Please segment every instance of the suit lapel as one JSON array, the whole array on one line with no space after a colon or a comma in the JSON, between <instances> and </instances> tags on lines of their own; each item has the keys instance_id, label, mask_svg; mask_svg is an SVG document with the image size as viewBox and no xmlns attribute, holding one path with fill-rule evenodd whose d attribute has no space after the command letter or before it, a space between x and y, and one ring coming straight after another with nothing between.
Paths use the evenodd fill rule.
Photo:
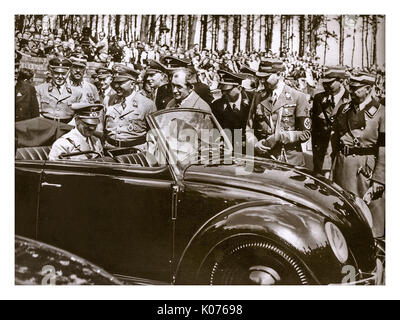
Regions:
<instances>
[{"instance_id":1,"label":"suit lapel","mask_svg":"<svg viewBox=\"0 0 400 320\"><path fill-rule=\"evenodd\" d=\"M271 113L273 113L280 109L283 106L288 103L287 102L286 93L291 93L287 90L287 86L285 84L284 87L280 95L274 105L273 105Z\"/></svg>"}]
</instances>

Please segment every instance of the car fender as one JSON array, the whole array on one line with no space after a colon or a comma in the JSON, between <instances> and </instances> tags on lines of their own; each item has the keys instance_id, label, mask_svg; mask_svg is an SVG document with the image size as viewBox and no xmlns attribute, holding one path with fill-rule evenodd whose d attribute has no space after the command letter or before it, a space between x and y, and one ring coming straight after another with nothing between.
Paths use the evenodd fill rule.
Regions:
<instances>
[{"instance_id":1,"label":"car fender","mask_svg":"<svg viewBox=\"0 0 400 320\"><path fill-rule=\"evenodd\" d=\"M340 280L341 266L335 257L327 239L324 228L326 217L320 213L305 207L289 203L271 203L264 200L237 205L224 210L206 222L191 239L187 245L178 263L175 275L176 282L187 282L192 280L206 258L213 250L230 241L239 239L243 240L256 237L274 242L299 260L317 282L332 281L332 276L336 275Z\"/></svg>"}]
</instances>

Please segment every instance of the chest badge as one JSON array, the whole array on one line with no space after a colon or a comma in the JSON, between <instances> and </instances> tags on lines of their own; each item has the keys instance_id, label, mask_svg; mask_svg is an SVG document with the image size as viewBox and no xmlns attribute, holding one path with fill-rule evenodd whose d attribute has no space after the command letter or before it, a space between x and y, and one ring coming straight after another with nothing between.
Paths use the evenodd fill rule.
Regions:
<instances>
[{"instance_id":1,"label":"chest badge","mask_svg":"<svg viewBox=\"0 0 400 320\"><path fill-rule=\"evenodd\" d=\"M310 118L306 118L304 121L304 127L306 130L310 130L311 128L311 120Z\"/></svg>"}]
</instances>

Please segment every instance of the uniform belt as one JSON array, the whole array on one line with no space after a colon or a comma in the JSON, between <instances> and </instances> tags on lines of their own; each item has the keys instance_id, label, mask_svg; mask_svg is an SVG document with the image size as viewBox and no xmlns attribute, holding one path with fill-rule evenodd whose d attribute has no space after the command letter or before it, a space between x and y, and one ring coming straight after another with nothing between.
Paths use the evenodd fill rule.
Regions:
<instances>
[{"instance_id":1,"label":"uniform belt","mask_svg":"<svg viewBox=\"0 0 400 320\"><path fill-rule=\"evenodd\" d=\"M106 141L110 144L116 147L122 148L129 147L142 144L146 142L146 137L144 136L142 137L140 137L132 141L130 141L116 140L109 137L106 138Z\"/></svg>"},{"instance_id":2,"label":"uniform belt","mask_svg":"<svg viewBox=\"0 0 400 320\"><path fill-rule=\"evenodd\" d=\"M65 123L69 123L67 122L71 121L72 118L68 118L64 119L60 118L54 118L44 115L46 114L41 114L44 118L55 121Z\"/></svg>"},{"instance_id":3,"label":"uniform belt","mask_svg":"<svg viewBox=\"0 0 400 320\"><path fill-rule=\"evenodd\" d=\"M377 149L376 147L360 148L352 148L348 146L345 145L341 147L340 151L344 156L355 155L374 155L377 153Z\"/></svg>"}]
</instances>

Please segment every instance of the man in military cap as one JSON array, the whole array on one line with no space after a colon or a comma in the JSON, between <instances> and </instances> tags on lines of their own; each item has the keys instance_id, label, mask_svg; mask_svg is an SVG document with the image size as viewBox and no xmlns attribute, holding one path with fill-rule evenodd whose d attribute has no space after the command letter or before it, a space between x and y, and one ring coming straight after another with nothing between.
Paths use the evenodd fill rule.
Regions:
<instances>
[{"instance_id":1,"label":"man in military cap","mask_svg":"<svg viewBox=\"0 0 400 320\"><path fill-rule=\"evenodd\" d=\"M311 111L312 127L311 134L312 140L313 162L313 168L314 172L323 174L328 178L331 170L331 158L330 154L332 150L330 143L332 125L339 107L343 104L349 102L350 98L350 94L344 87L343 82L346 77L346 73L345 68L339 67L328 67L326 71L323 74L321 81L325 91L320 93L316 94L313 100L313 107Z\"/></svg>"},{"instance_id":2,"label":"man in military cap","mask_svg":"<svg viewBox=\"0 0 400 320\"><path fill-rule=\"evenodd\" d=\"M150 86L155 90L154 95L154 101L158 110L162 110L165 109L169 101L173 99L172 87L168 80L168 72L163 64L155 60L149 60L149 67L146 71L146 75L147 75Z\"/></svg>"},{"instance_id":3,"label":"man in military cap","mask_svg":"<svg viewBox=\"0 0 400 320\"><path fill-rule=\"evenodd\" d=\"M100 139L94 135L95 130L100 121L100 114L103 108L103 106L99 104L81 103L74 103L71 108L75 113L74 120L75 118L75 128L55 141L49 154L49 160L60 160L64 159L79 160L86 160L98 157L103 156L103 148Z\"/></svg>"},{"instance_id":4,"label":"man in military cap","mask_svg":"<svg viewBox=\"0 0 400 320\"><path fill-rule=\"evenodd\" d=\"M260 67L261 72L269 71L270 73L265 79L264 83L265 89L264 95L266 98L253 108L251 110L246 131L246 138L247 142L254 147L255 154L261 156L271 156L280 161L296 165L305 166L305 160L302 152L301 143L305 142L310 138L311 122L309 115L310 106L305 95L291 88L285 84L282 74L284 70L283 64L274 63L270 69L266 70Z\"/></svg>"},{"instance_id":5,"label":"man in military cap","mask_svg":"<svg viewBox=\"0 0 400 320\"><path fill-rule=\"evenodd\" d=\"M79 102L99 103L100 101L99 94L97 88L92 84L83 78L86 70L87 64L86 59L74 57L70 58L71 63L70 72L70 76L67 81L71 88L80 98Z\"/></svg>"},{"instance_id":6,"label":"man in military cap","mask_svg":"<svg viewBox=\"0 0 400 320\"><path fill-rule=\"evenodd\" d=\"M191 69L185 68L179 68L173 72L171 84L172 84L173 93L174 97L167 105L166 109L179 108L188 108L199 109L207 111L211 113L211 109L208 103L203 100L194 90L194 85L196 82L196 78L195 71Z\"/></svg>"},{"instance_id":7,"label":"man in military cap","mask_svg":"<svg viewBox=\"0 0 400 320\"><path fill-rule=\"evenodd\" d=\"M171 74L179 68L189 68L195 71L190 60L182 58L178 58L171 56L167 56L163 58L163 63L166 68ZM195 78L196 80L193 85L194 90L206 103L210 105L214 99L209 86L199 81L195 73Z\"/></svg>"},{"instance_id":8,"label":"man in military cap","mask_svg":"<svg viewBox=\"0 0 400 320\"><path fill-rule=\"evenodd\" d=\"M116 64L112 67L114 72L112 86L116 93L115 95L111 96L108 103L109 105L106 111L105 122L105 133L106 147L111 148L121 148L134 146L138 148L144 147L146 140L146 134L148 130L145 117L149 114L157 110L153 101L145 97L136 91L136 82L140 72L122 64Z\"/></svg>"},{"instance_id":9,"label":"man in military cap","mask_svg":"<svg viewBox=\"0 0 400 320\"><path fill-rule=\"evenodd\" d=\"M234 138L235 130L241 130L241 136L240 147L236 146L235 150L241 153L243 145L242 144L245 140L245 133L249 110L250 108L250 102L245 91L243 90L241 86L243 79L241 76L227 71L221 71L219 72L221 80L218 86L222 93L222 98L219 99L213 102L211 106L213 113L223 129L229 130L232 138ZM236 143L237 139L232 140Z\"/></svg>"},{"instance_id":10,"label":"man in military cap","mask_svg":"<svg viewBox=\"0 0 400 320\"><path fill-rule=\"evenodd\" d=\"M373 87L375 83L375 76L367 74L350 77L349 89L351 96L351 101L341 106L338 110L333 126L334 133L332 137L333 159L332 177L335 182L345 189L352 192L366 200L373 215L373 229L375 237L384 236L384 199L383 195L385 186L385 113L384 106L379 103L373 95Z\"/></svg>"},{"instance_id":11,"label":"man in military cap","mask_svg":"<svg viewBox=\"0 0 400 320\"><path fill-rule=\"evenodd\" d=\"M99 97L105 107L107 108L110 97L116 93L115 90L111 87L112 79L112 74L111 70L108 69L103 67L99 67L101 68L96 69L96 76L99 82Z\"/></svg>"},{"instance_id":12,"label":"man in military cap","mask_svg":"<svg viewBox=\"0 0 400 320\"><path fill-rule=\"evenodd\" d=\"M246 66L242 66L240 69L240 76L244 78L242 82L242 86L251 102L256 93L258 92L260 83L260 80L257 74L261 74L257 71L258 70L252 69Z\"/></svg>"},{"instance_id":13,"label":"man in military cap","mask_svg":"<svg viewBox=\"0 0 400 320\"><path fill-rule=\"evenodd\" d=\"M79 101L79 97L76 92L73 92L70 86L66 82L69 70L71 64L69 60L61 57L57 57L49 60L49 68L52 78L51 82L46 82L37 86L36 89L40 113L42 117L53 120L68 123L72 118L74 113L71 108L71 104Z\"/></svg>"}]
</instances>

